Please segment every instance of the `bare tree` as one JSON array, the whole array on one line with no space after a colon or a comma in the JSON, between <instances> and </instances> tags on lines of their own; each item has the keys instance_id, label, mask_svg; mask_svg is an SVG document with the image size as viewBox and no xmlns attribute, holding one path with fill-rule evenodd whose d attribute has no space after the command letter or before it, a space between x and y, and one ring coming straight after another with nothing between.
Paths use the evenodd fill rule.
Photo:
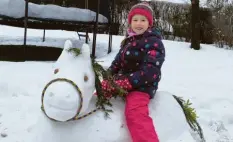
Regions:
<instances>
[{"instance_id":1,"label":"bare tree","mask_svg":"<svg viewBox=\"0 0 233 142\"><path fill-rule=\"evenodd\" d=\"M224 7L228 2L228 0L207 0L206 3L207 6L212 9L213 12L215 16L215 19L216 21L220 21L221 16L222 12L222 10ZM221 27L220 26L220 23L218 22L216 24L217 28Z\"/></svg>"},{"instance_id":2,"label":"bare tree","mask_svg":"<svg viewBox=\"0 0 233 142\"><path fill-rule=\"evenodd\" d=\"M221 48L225 47L223 46L229 46L227 47L232 48L233 46L233 18L232 14L233 10L233 5L232 1L228 0L207 0L207 1L206 5L212 9L213 17L213 24L215 27L212 33L212 34L214 38L215 45Z\"/></svg>"}]
</instances>

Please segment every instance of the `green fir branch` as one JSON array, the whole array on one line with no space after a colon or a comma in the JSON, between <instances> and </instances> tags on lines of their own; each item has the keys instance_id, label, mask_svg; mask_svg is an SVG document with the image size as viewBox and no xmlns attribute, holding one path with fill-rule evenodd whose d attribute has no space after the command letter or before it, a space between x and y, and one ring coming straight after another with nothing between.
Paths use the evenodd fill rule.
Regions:
<instances>
[{"instance_id":1,"label":"green fir branch","mask_svg":"<svg viewBox=\"0 0 233 142\"><path fill-rule=\"evenodd\" d=\"M75 57L76 57L81 54L81 50L78 48L70 48L66 50L69 52L67 53L73 53Z\"/></svg>"},{"instance_id":2,"label":"green fir branch","mask_svg":"<svg viewBox=\"0 0 233 142\"><path fill-rule=\"evenodd\" d=\"M108 71L105 71L105 70L101 65L96 62L94 58L91 58L92 62L93 70L94 68L95 78L95 84L97 96L97 100L96 104L97 108L98 108L102 109L105 113L105 115L108 119L109 115L109 113L113 111L109 109L106 108L108 107L112 107L112 105L109 99L104 96L101 84L100 77L104 78L102 79L112 80L113 77L111 75ZM81 50L78 48L70 48L66 50L70 53L73 53L75 57L79 56L81 54Z\"/></svg>"},{"instance_id":3,"label":"green fir branch","mask_svg":"<svg viewBox=\"0 0 233 142\"><path fill-rule=\"evenodd\" d=\"M114 78L109 71L106 71L100 64L96 62L94 58L92 58L92 63L95 74L95 82L96 92L98 95L97 94L97 99L96 106L101 108L105 113L105 116L108 117L109 117L109 112L113 112L112 110L108 109L106 109L106 106L112 107L112 102L111 104L110 99L105 97L102 89L101 82L99 78L101 77L104 80L108 80L111 86L112 85L116 90L116 91L110 95L114 98L121 97L124 99L125 95L127 92L114 83Z\"/></svg>"},{"instance_id":4,"label":"green fir branch","mask_svg":"<svg viewBox=\"0 0 233 142\"><path fill-rule=\"evenodd\" d=\"M202 141L203 142L205 142L205 140L202 129L199 124L197 120L198 117L194 108L191 107L192 103L191 104L190 100L185 101L180 97L178 97L174 95L173 96L179 104L183 110L184 114L185 114L186 120L189 125L193 131L197 132L200 137Z\"/></svg>"}]
</instances>

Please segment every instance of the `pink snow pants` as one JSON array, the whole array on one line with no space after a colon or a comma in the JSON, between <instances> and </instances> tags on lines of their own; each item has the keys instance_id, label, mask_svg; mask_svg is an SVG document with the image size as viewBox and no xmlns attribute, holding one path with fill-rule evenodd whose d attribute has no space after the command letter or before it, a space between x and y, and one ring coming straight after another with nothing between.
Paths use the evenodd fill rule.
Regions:
<instances>
[{"instance_id":1,"label":"pink snow pants","mask_svg":"<svg viewBox=\"0 0 233 142\"><path fill-rule=\"evenodd\" d=\"M149 95L145 93L137 91L134 91L127 94L126 100L125 115L127 126L131 136L133 142L159 142L159 140L153 124L152 118L149 115L148 105L150 100Z\"/></svg>"}]
</instances>

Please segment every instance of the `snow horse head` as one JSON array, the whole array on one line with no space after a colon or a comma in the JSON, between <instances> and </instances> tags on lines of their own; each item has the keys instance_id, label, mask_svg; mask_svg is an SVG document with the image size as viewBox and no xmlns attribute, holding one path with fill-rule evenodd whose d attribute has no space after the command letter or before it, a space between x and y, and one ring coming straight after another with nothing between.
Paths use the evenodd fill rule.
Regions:
<instances>
[{"instance_id":1,"label":"snow horse head","mask_svg":"<svg viewBox=\"0 0 233 142\"><path fill-rule=\"evenodd\" d=\"M62 122L76 119L85 112L88 107L91 98L95 89L95 76L90 55L90 49L87 44L83 44L81 49L72 47L72 42L69 40L67 40L64 45L64 48L61 54L55 64L55 68L50 80L51 80L45 87L42 93L42 109L46 116L51 119L58 121L62 121Z\"/></svg>"}]
</instances>

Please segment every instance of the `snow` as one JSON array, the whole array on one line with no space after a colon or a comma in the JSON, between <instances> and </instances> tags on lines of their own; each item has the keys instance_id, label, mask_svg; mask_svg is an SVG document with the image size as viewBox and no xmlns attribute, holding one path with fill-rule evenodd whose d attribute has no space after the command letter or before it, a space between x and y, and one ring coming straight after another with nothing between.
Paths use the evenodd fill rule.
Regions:
<instances>
[{"instance_id":1,"label":"snow","mask_svg":"<svg viewBox=\"0 0 233 142\"><path fill-rule=\"evenodd\" d=\"M32 18L55 19L53 20L75 21L90 22L92 22L96 20L96 14L95 12L88 9L84 9L69 7L70 8L58 6L50 4L46 5L40 5L32 3L29 3L28 8L28 16ZM1 0L0 3L0 15L16 18L23 18L25 14L25 1L23 0ZM99 13L98 22L103 23L107 23L108 19L102 15L100 14Z\"/></svg>"},{"instance_id":2,"label":"snow","mask_svg":"<svg viewBox=\"0 0 233 142\"><path fill-rule=\"evenodd\" d=\"M110 119L105 119L104 115L101 111L97 111L96 113L89 116L76 122L71 121L67 123L55 123L50 120L42 114L39 117L37 123L34 127L34 135L37 135L30 141L42 142L46 141L51 142L66 142L64 141L74 142L78 140L90 142L94 141L99 142L112 142L116 141L125 142L129 142L130 140L129 134L124 119L124 104L121 100L117 99L112 101L114 107L112 108L114 112L110 115ZM189 140L190 142L194 142L194 141L189 131L188 125L185 121L185 117L178 104L171 95L171 94L163 92L159 92L154 100L150 103L151 115L157 128L157 132L161 141L167 142L173 140L182 141ZM63 114L67 114L67 111L64 112L64 109L60 109L61 107L65 107L66 103L61 104L58 109L53 107L54 115L58 112ZM87 112L95 108L96 97L94 96L90 102L90 108ZM165 102L169 102L171 105L167 106ZM174 117L171 121L170 116L174 116ZM172 129L177 129L174 133ZM56 100L58 98L54 97L52 98ZM176 112L176 116L172 114ZM59 118L58 114L55 118ZM171 135L167 136L168 132ZM90 137L85 137L86 134ZM172 109L175 111L168 111ZM165 120L168 123L164 123ZM72 111L76 112L75 110Z\"/></svg>"},{"instance_id":3,"label":"snow","mask_svg":"<svg viewBox=\"0 0 233 142\"><path fill-rule=\"evenodd\" d=\"M159 86L159 91L164 95L157 95L158 99L152 100L151 105L159 106L165 109L169 109L168 113L162 109L153 110L151 116L156 118L155 122L160 122L157 128L161 137L173 138L173 142L178 142L181 137L184 142L191 142L190 135L186 131L182 134L182 130L187 130L183 119L175 105L169 99L169 93L164 93L163 91L169 92L178 96L184 97L185 100L190 99L199 116L198 120L203 129L204 134L207 142L233 142L233 117L231 113L233 105L233 90L232 86L233 76L233 51L217 48L211 45L207 45L201 44L202 48L199 52L189 48L190 43L163 40L166 50L166 60L162 69L162 79ZM103 113L99 112L76 122L72 122L67 125L59 124L49 121L40 110L41 100L41 93L46 83L51 79L51 75L56 67L54 62L6 62L0 61L0 134L6 134L6 137L0 136L0 142L30 142L37 135L41 140L48 132L52 137L57 134L68 135L70 142L73 140L89 141L103 141L112 142L111 140L115 138L123 142L127 141L128 135L125 129L120 128L123 117L123 110L120 100L113 101L115 113L111 114L112 119L102 119ZM105 68L109 66L119 48L120 43L124 36L113 36L113 52L107 56L107 51L108 35L97 35L97 47L98 59ZM21 44L23 33L21 29L4 26L0 26L0 44ZM57 31L48 31L46 43L56 44L62 48L66 39L73 39L73 41L78 42L77 36L75 32ZM38 44L42 44L41 39L43 31L34 30L30 30L29 35L29 43ZM168 137L166 133L162 133L170 126L177 128L168 133L173 136ZM166 118L162 117L164 113L172 115ZM106 134L100 133L106 129L110 131ZM79 138L75 137L75 132L80 133ZM85 129L89 130L91 135L86 134ZM159 117L164 119L163 123L159 121ZM69 131L68 128L72 128L76 131ZM173 121L179 122L173 125ZM82 68L78 65L80 72ZM55 126L57 131L48 131L54 130ZM180 121L175 119L180 117ZM170 142L165 140L161 142ZM160 100L168 100L165 102ZM96 123L100 125L92 125Z\"/></svg>"}]
</instances>

